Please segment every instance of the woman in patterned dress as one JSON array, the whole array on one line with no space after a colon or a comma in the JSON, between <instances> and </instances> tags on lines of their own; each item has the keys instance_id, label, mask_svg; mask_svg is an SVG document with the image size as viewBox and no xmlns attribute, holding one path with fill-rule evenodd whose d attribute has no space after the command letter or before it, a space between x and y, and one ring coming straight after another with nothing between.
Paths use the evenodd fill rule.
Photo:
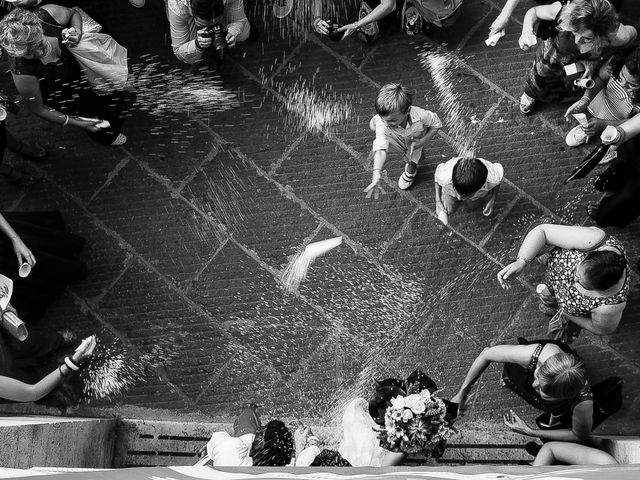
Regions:
<instances>
[{"instance_id":1,"label":"woman in patterned dress","mask_svg":"<svg viewBox=\"0 0 640 480\"><path fill-rule=\"evenodd\" d=\"M578 329L585 329L597 335L605 335L615 332L625 308L629 289L629 269L624 249L618 240L597 227L568 226L549 224L535 226L525 237L519 250L517 259L501 270L498 274L498 279L503 288L509 289L508 279L521 273L529 262L540 255L547 246L552 248L546 260L546 291L541 294L541 310L548 314L555 314Z\"/></svg>"}]
</instances>

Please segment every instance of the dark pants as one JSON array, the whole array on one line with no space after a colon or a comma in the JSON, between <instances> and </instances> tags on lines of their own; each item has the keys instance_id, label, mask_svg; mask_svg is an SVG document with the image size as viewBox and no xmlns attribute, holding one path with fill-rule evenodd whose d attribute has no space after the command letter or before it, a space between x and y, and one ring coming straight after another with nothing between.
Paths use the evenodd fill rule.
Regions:
<instances>
[{"instance_id":1,"label":"dark pants","mask_svg":"<svg viewBox=\"0 0 640 480\"><path fill-rule=\"evenodd\" d=\"M621 145L618 149L618 156L610 167L597 177L596 188L606 191L607 195L600 202L597 208L590 214L600 227L614 226L622 228L627 226L640 216L640 160L637 156L640 152L640 136L639 136Z\"/></svg>"}]
</instances>

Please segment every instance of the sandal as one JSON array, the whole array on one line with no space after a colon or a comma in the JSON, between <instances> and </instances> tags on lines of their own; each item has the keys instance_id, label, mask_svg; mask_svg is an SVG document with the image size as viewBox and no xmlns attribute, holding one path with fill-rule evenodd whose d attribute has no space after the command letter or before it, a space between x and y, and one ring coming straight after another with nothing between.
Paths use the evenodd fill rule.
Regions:
<instances>
[{"instance_id":1,"label":"sandal","mask_svg":"<svg viewBox=\"0 0 640 480\"><path fill-rule=\"evenodd\" d=\"M25 142L21 140L18 140L19 144L17 148L15 146L7 145L10 151L35 160L41 160L47 156L47 152L44 147L35 142L31 144Z\"/></svg>"},{"instance_id":2,"label":"sandal","mask_svg":"<svg viewBox=\"0 0 640 480\"><path fill-rule=\"evenodd\" d=\"M7 177L10 184L15 185L19 187L26 188L32 187L35 183L35 177L29 173L16 167L10 165L4 164L0 164L0 175Z\"/></svg>"},{"instance_id":3,"label":"sandal","mask_svg":"<svg viewBox=\"0 0 640 480\"><path fill-rule=\"evenodd\" d=\"M538 307L540 312L548 316L554 316L558 311L558 307L554 308L550 306L545 304L544 302L540 301L539 303L539 307Z\"/></svg>"},{"instance_id":4,"label":"sandal","mask_svg":"<svg viewBox=\"0 0 640 480\"><path fill-rule=\"evenodd\" d=\"M536 100L525 93L524 92L520 98L520 102L519 106L522 113L527 114L529 114L533 109L536 103Z\"/></svg>"}]
</instances>

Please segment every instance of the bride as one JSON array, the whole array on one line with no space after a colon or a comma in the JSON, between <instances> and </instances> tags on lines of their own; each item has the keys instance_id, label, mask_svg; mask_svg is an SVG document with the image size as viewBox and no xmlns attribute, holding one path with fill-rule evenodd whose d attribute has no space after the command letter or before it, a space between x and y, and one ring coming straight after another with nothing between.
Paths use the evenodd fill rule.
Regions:
<instances>
[{"instance_id":1,"label":"bride","mask_svg":"<svg viewBox=\"0 0 640 480\"><path fill-rule=\"evenodd\" d=\"M337 451L325 449L318 454L311 466L361 466L379 467L400 465L405 460L407 451L416 452L425 451L425 445L429 443L428 452L434 455L442 454L444 445L437 442L430 444L431 433L420 427L421 415L426 415L424 407L414 410L419 413L411 416L417 420L415 424L408 426L409 421L402 423L403 428L418 430L418 435L409 434L411 439L408 444L401 442L395 442L385 434L385 424L391 421L390 412L409 410L409 399L428 398L432 401L438 401L442 408L441 413L446 408L447 412L442 422L444 427L451 426L456 413L454 405L431 396L437 389L436 384L423 372L416 370L406 380L388 379L377 383L374 394L369 401L361 397L355 398L347 404L342 417L342 439ZM395 451L391 451L383 446L392 447Z\"/></svg>"}]
</instances>

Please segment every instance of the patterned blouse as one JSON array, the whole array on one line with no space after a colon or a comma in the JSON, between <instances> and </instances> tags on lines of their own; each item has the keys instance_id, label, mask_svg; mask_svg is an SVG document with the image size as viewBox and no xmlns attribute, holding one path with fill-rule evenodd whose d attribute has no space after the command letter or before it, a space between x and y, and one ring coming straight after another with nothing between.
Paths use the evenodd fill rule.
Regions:
<instances>
[{"instance_id":1,"label":"patterned blouse","mask_svg":"<svg viewBox=\"0 0 640 480\"><path fill-rule=\"evenodd\" d=\"M601 306L619 304L626 301L629 289L630 279L630 273L629 266L626 267L624 284L620 291L610 297L594 297L586 296L578 290L575 284L575 270L589 252L556 248L551 251L547 267L546 278L547 285L551 288L561 308L568 314L583 317L590 317L592 311ZM602 250L606 247L613 247L626 257L623 246L615 237L609 236L596 248L592 251Z\"/></svg>"}]
</instances>

